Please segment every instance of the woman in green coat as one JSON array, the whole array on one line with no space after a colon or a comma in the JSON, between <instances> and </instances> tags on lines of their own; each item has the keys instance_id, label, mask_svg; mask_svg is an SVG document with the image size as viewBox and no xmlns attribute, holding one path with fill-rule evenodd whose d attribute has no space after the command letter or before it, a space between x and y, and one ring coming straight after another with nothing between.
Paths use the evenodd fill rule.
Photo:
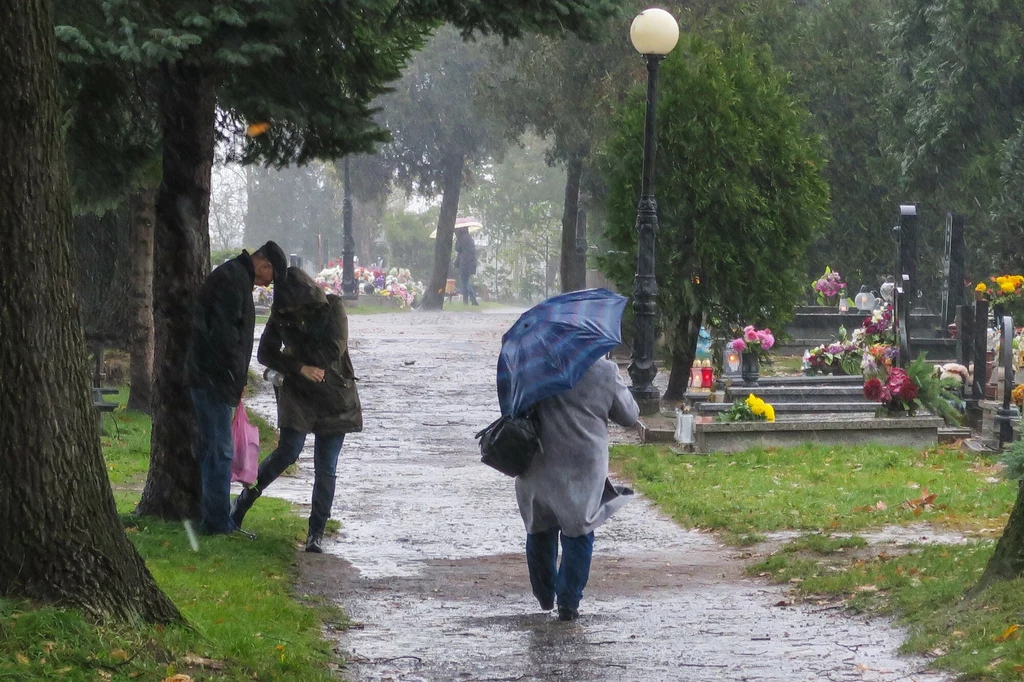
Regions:
<instances>
[{"instance_id":1,"label":"woman in green coat","mask_svg":"<svg viewBox=\"0 0 1024 682\"><path fill-rule=\"evenodd\" d=\"M355 376L348 350L348 331L347 316L340 297L325 294L311 277L299 268L290 267L283 282L276 282L271 313L258 348L258 361L285 378L277 390L279 443L274 452L260 464L256 483L236 498L232 510L232 519L239 528L247 511L266 488L289 466L296 462L309 432L315 435L314 458L315 475L306 552L322 552L323 531L330 516L335 491L336 465L345 434L362 430L361 406L355 384Z\"/></svg>"}]
</instances>

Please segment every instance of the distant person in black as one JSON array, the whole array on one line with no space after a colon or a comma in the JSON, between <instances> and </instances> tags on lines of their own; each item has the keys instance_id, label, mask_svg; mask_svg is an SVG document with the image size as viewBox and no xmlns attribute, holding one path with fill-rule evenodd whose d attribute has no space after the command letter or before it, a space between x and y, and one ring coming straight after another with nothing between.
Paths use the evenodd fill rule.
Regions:
<instances>
[{"instance_id":1,"label":"distant person in black","mask_svg":"<svg viewBox=\"0 0 1024 682\"><path fill-rule=\"evenodd\" d=\"M194 306L191 343L186 364L187 379L197 420L196 454L200 462L202 494L200 530L207 534L230 533L236 529L230 517L230 482L233 453L232 416L246 385L254 338L255 312L252 291L255 285L266 286L287 272L287 261L283 250L270 240L252 255L244 251L237 257L217 267L204 281Z\"/></svg>"},{"instance_id":2,"label":"distant person in black","mask_svg":"<svg viewBox=\"0 0 1024 682\"><path fill-rule=\"evenodd\" d=\"M472 276L477 272L477 256L475 243L470 234L468 228L457 228L455 231L456 237L455 252L456 250L455 266L459 274L459 287L463 297L464 304L479 305L472 283Z\"/></svg>"}]
</instances>

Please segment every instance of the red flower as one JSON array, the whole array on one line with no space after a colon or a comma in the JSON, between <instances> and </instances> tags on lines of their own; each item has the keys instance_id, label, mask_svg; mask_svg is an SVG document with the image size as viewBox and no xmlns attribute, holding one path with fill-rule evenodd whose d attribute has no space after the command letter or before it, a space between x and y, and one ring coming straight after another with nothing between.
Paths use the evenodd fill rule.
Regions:
<instances>
[{"instance_id":1,"label":"red flower","mask_svg":"<svg viewBox=\"0 0 1024 682\"><path fill-rule=\"evenodd\" d=\"M869 400L876 401L880 401L883 387L881 381L876 378L871 378L863 385L863 393Z\"/></svg>"},{"instance_id":2,"label":"red flower","mask_svg":"<svg viewBox=\"0 0 1024 682\"><path fill-rule=\"evenodd\" d=\"M907 401L916 399L918 395L918 387L904 370L900 368L893 368L889 374L888 387L894 397L900 400Z\"/></svg>"}]
</instances>

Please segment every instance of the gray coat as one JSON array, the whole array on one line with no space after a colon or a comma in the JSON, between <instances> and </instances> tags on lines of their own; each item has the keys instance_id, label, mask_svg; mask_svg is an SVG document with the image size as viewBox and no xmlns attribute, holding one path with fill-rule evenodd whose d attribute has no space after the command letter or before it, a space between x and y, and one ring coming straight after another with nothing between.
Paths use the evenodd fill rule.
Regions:
<instances>
[{"instance_id":1,"label":"gray coat","mask_svg":"<svg viewBox=\"0 0 1024 682\"><path fill-rule=\"evenodd\" d=\"M617 364L600 358L584 375L573 389L542 400L536 407L543 450L526 473L516 479L517 502L528 533L533 534L557 527L568 537L587 535L603 523L616 511L632 499L633 491L628 488L613 486L608 478L608 420L627 427L635 424L639 415L638 407L619 373Z\"/></svg>"}]
</instances>

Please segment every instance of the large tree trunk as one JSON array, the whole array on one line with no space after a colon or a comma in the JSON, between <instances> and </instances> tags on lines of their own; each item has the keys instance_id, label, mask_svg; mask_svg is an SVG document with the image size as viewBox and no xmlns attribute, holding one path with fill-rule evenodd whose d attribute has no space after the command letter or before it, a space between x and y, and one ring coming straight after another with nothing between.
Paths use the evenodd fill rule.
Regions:
<instances>
[{"instance_id":1,"label":"large tree trunk","mask_svg":"<svg viewBox=\"0 0 1024 682\"><path fill-rule=\"evenodd\" d=\"M688 386L691 369L696 356L696 351L703 314L699 310L692 314L680 316L674 333L675 337L672 341L672 365L667 388L662 399L670 401L677 401L683 399Z\"/></svg>"},{"instance_id":2,"label":"large tree trunk","mask_svg":"<svg viewBox=\"0 0 1024 682\"><path fill-rule=\"evenodd\" d=\"M455 223L457 218L465 159L461 154L450 158L445 164L442 189L443 193L437 228L435 247L435 261L432 275L424 295L423 308L427 310L441 310L443 306L445 289L447 282L451 260Z\"/></svg>"},{"instance_id":3,"label":"large tree trunk","mask_svg":"<svg viewBox=\"0 0 1024 682\"><path fill-rule=\"evenodd\" d=\"M576 254L576 234L579 206L580 184L583 171L583 164L582 155L573 155L569 160L566 166L566 178L562 222L560 266L561 291L566 292L585 289L585 271L581 271L579 259Z\"/></svg>"},{"instance_id":4,"label":"large tree trunk","mask_svg":"<svg viewBox=\"0 0 1024 682\"><path fill-rule=\"evenodd\" d=\"M155 213L156 189L148 189L137 193L131 198L132 218L131 239L130 243L132 264L131 273L131 293L135 315L135 327L130 348L130 391L127 408L151 414L154 351L153 280Z\"/></svg>"},{"instance_id":5,"label":"large tree trunk","mask_svg":"<svg viewBox=\"0 0 1024 682\"><path fill-rule=\"evenodd\" d=\"M196 429L184 368L191 335L191 306L210 268L208 221L212 166L214 155L215 89L206 75L197 69L185 66L165 66L161 103L163 146L162 179L156 205L154 292L155 345L153 415L150 470L136 513L174 520L198 517L200 494L199 466L192 453Z\"/></svg>"},{"instance_id":6,"label":"large tree trunk","mask_svg":"<svg viewBox=\"0 0 1024 682\"><path fill-rule=\"evenodd\" d=\"M1018 494L1003 533L999 540L994 552L977 584L967 592L967 597L975 597L996 581L1015 579L1024 576L1024 480L1018 486Z\"/></svg>"},{"instance_id":7,"label":"large tree trunk","mask_svg":"<svg viewBox=\"0 0 1024 682\"><path fill-rule=\"evenodd\" d=\"M0 195L0 260L3 264L0 291L0 457L0 594L76 606L99 618L143 619L157 623L181 620L176 608L161 592L125 534L118 517L100 448L97 415L92 408L84 342L75 292L75 262L73 258L70 204L60 129L61 111L56 88L57 65L52 10L48 0L25 0L0 4Z\"/></svg>"}]
</instances>

